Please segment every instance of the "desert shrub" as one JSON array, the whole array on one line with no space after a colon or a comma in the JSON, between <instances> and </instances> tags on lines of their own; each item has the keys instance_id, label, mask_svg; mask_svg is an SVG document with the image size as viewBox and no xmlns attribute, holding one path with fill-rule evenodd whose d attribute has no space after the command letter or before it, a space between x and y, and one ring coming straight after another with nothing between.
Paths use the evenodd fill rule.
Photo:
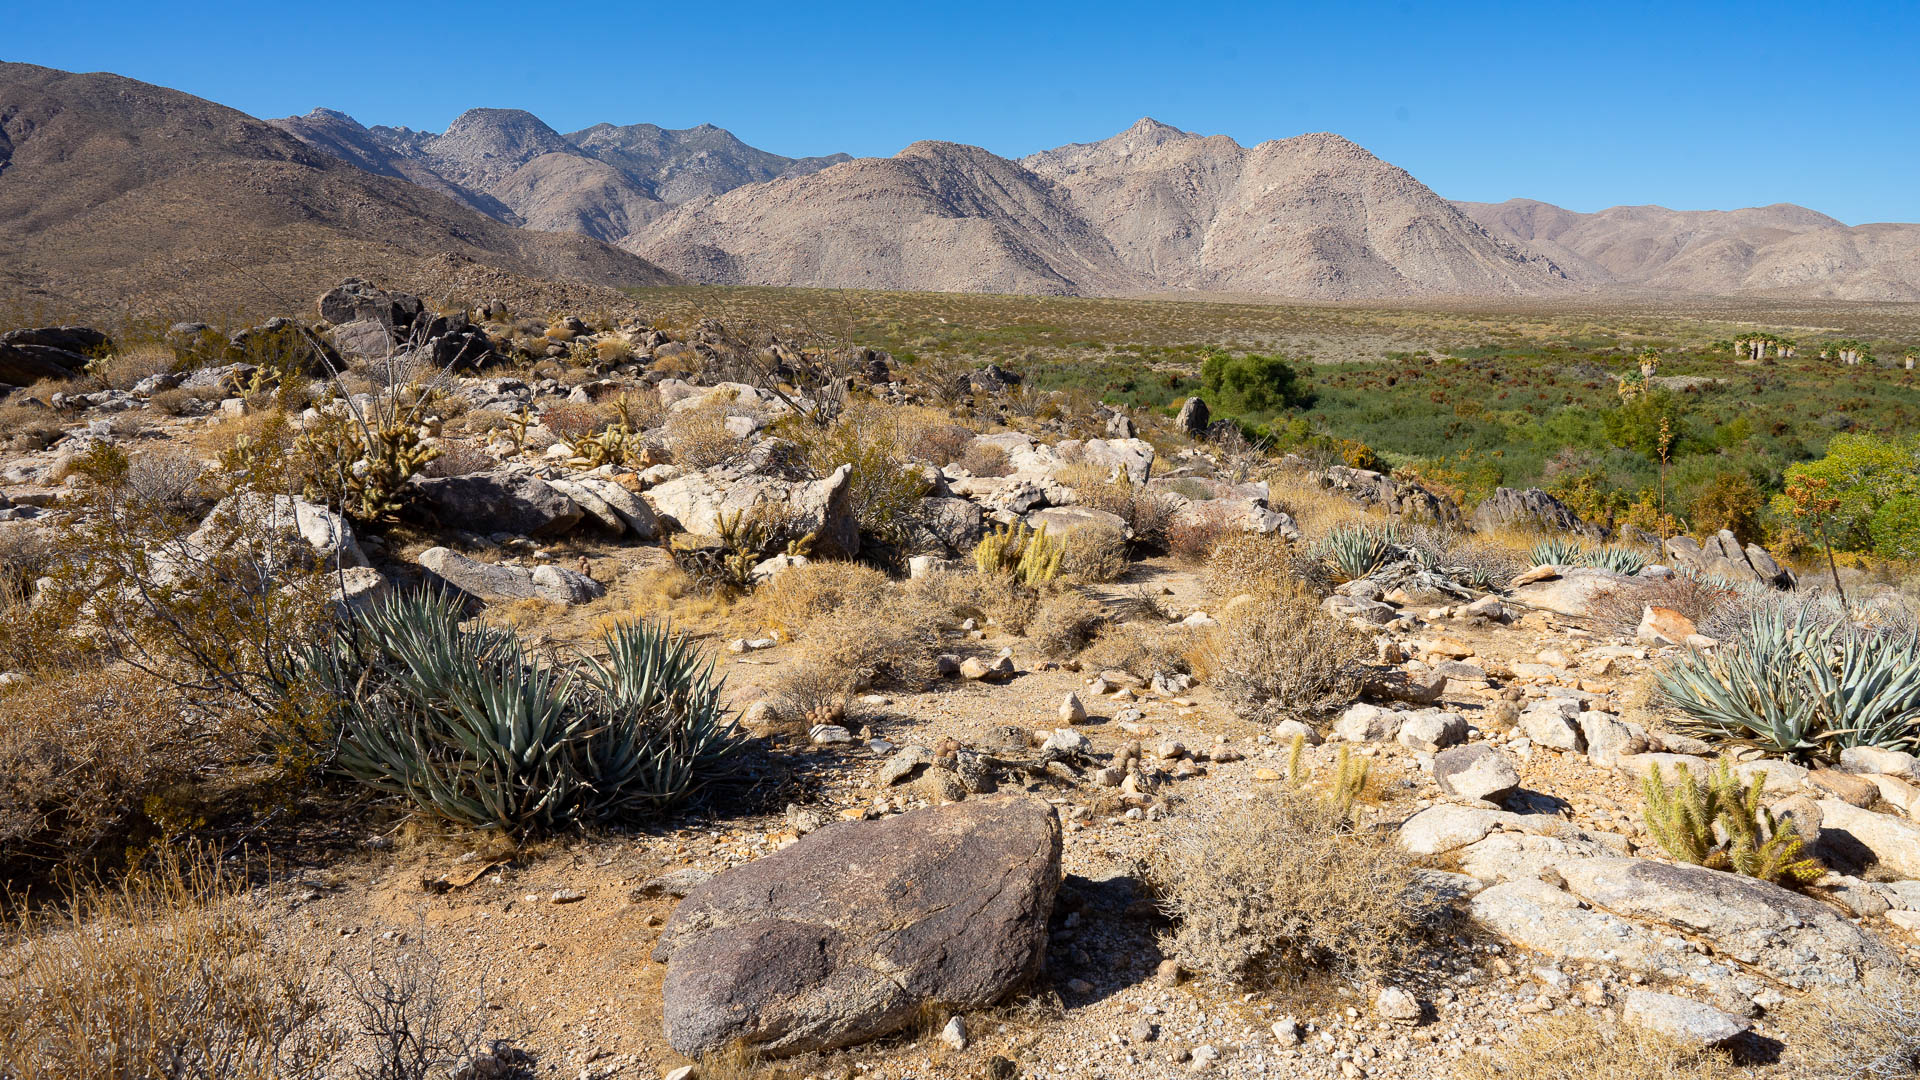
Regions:
<instances>
[{"instance_id":1,"label":"desert shrub","mask_svg":"<svg viewBox=\"0 0 1920 1080\"><path fill-rule=\"evenodd\" d=\"M171 348L157 343L134 346L89 364L86 370L108 388L124 392L129 391L144 378L173 371L179 359Z\"/></svg>"},{"instance_id":2,"label":"desert shrub","mask_svg":"<svg viewBox=\"0 0 1920 1080\"><path fill-rule=\"evenodd\" d=\"M824 666L811 662L811 656L803 656L800 662L781 672L772 686L772 698L776 713L782 720L790 720L807 729L819 724L837 724L845 721L857 677L852 670Z\"/></svg>"},{"instance_id":3,"label":"desert shrub","mask_svg":"<svg viewBox=\"0 0 1920 1080\"><path fill-rule=\"evenodd\" d=\"M1011 473L1012 468L1008 453L999 446L989 443L970 440L961 454L958 464L972 475L980 477L1002 477Z\"/></svg>"},{"instance_id":4,"label":"desert shrub","mask_svg":"<svg viewBox=\"0 0 1920 1080\"><path fill-rule=\"evenodd\" d=\"M1220 412L1243 415L1268 413L1309 405L1313 397L1300 373L1284 357L1276 355L1254 355L1232 356L1216 353L1202 362L1201 383L1206 399Z\"/></svg>"},{"instance_id":5,"label":"desert shrub","mask_svg":"<svg viewBox=\"0 0 1920 1080\"><path fill-rule=\"evenodd\" d=\"M1069 530L1061 539L1062 550L1059 569L1062 576L1087 582L1110 582L1122 576L1128 568L1127 541L1119 530L1104 524L1090 524Z\"/></svg>"},{"instance_id":6,"label":"desert shrub","mask_svg":"<svg viewBox=\"0 0 1920 1080\"><path fill-rule=\"evenodd\" d=\"M396 947L370 945L363 961L335 965L340 1000L327 1017L330 1029L352 1033L343 1040L334 1061L358 1080L438 1080L449 1077L526 1077L526 1056L487 1036L502 1005L487 998L482 980L457 978L421 932Z\"/></svg>"},{"instance_id":7,"label":"desert shrub","mask_svg":"<svg viewBox=\"0 0 1920 1080\"><path fill-rule=\"evenodd\" d=\"M439 445L441 453L428 462L421 471L421 475L429 477L449 477L466 475L492 470L500 463L474 443L441 439Z\"/></svg>"},{"instance_id":8,"label":"desert shrub","mask_svg":"<svg viewBox=\"0 0 1920 1080\"><path fill-rule=\"evenodd\" d=\"M1912 627L1861 628L1843 619L1828 620L1811 611L1771 606L1756 608L1738 636L1712 652L1684 652L1655 673L1659 699L1683 713L1685 728L1714 740L1753 745L1786 756L1832 758L1844 747L1868 745L1903 750L1920 744L1920 633Z\"/></svg>"},{"instance_id":9,"label":"desert shrub","mask_svg":"<svg viewBox=\"0 0 1920 1080\"><path fill-rule=\"evenodd\" d=\"M1168 549L1169 533L1180 506L1180 499L1170 493L1140 485L1135 485L1126 480L1089 482L1076 476L1077 483L1072 483L1080 505L1114 514L1129 529L1135 548L1162 552Z\"/></svg>"},{"instance_id":10,"label":"desert shrub","mask_svg":"<svg viewBox=\"0 0 1920 1080\"><path fill-rule=\"evenodd\" d=\"M1920 529L1914 525L1920 505L1920 435L1890 436L1844 433L1832 438L1822 459L1790 465L1784 477L1789 488L1797 485L1816 487L1837 503L1825 521L1835 547L1846 550L1873 551L1886 557L1920 558ZM1788 494L1775 495L1772 509L1781 517L1790 516L1795 508Z\"/></svg>"},{"instance_id":11,"label":"desert shrub","mask_svg":"<svg viewBox=\"0 0 1920 1080\"><path fill-rule=\"evenodd\" d=\"M1600 1075L1615 1080L1731 1080L1740 1074L1726 1050L1706 1047L1636 1025L1614 1022L1581 1010L1543 1017L1521 1028L1513 1044L1462 1058L1453 1075L1459 1080L1583 1080Z\"/></svg>"},{"instance_id":12,"label":"desert shrub","mask_svg":"<svg viewBox=\"0 0 1920 1080\"><path fill-rule=\"evenodd\" d=\"M1206 666L1217 692L1240 716L1263 723L1284 716L1319 716L1356 701L1372 646L1368 635L1321 611L1314 597L1296 585L1256 595L1252 600L1223 613L1206 649Z\"/></svg>"},{"instance_id":13,"label":"desert shrub","mask_svg":"<svg viewBox=\"0 0 1920 1080\"><path fill-rule=\"evenodd\" d=\"M1295 980L1304 966L1317 967L1360 982L1380 978L1402 966L1418 948L1429 906L1414 859L1388 835L1352 829L1346 814L1317 792L1279 787L1206 816L1177 820L1150 862L1150 875L1162 907L1177 923L1163 947L1185 967L1254 988L1267 989Z\"/></svg>"},{"instance_id":14,"label":"desert shrub","mask_svg":"<svg viewBox=\"0 0 1920 1080\"><path fill-rule=\"evenodd\" d=\"M1056 659L1070 658L1088 646L1107 621L1101 605L1078 591L1066 590L1046 597L1041 603L1036 617L1027 632L1041 655Z\"/></svg>"},{"instance_id":15,"label":"desert shrub","mask_svg":"<svg viewBox=\"0 0 1920 1080\"><path fill-rule=\"evenodd\" d=\"M1502 588L1513 578L1529 568L1519 553L1510 547L1497 541L1467 536L1445 551L1446 564L1463 572L1458 577L1465 585L1486 591Z\"/></svg>"},{"instance_id":16,"label":"desert shrub","mask_svg":"<svg viewBox=\"0 0 1920 1080\"><path fill-rule=\"evenodd\" d=\"M1785 1033L1788 1064L1800 1075L1818 1077L1822 1080L1909 1080L1920 1075L1920 983L1911 974L1883 970L1868 974L1855 986L1822 989L1793 1002L1770 1016Z\"/></svg>"},{"instance_id":17,"label":"desert shrub","mask_svg":"<svg viewBox=\"0 0 1920 1080\"><path fill-rule=\"evenodd\" d=\"M931 424L917 431L914 443L914 453L916 459L941 467L963 461L964 456L973 444L974 432L955 424ZM1002 465L1006 464L1002 453ZM975 475L989 475L975 472Z\"/></svg>"},{"instance_id":18,"label":"desert shrub","mask_svg":"<svg viewBox=\"0 0 1920 1080\"><path fill-rule=\"evenodd\" d=\"M1207 584L1216 598L1224 600L1243 593L1261 593L1279 588L1289 575L1289 568L1293 560L1290 545L1277 535L1263 535L1237 530L1220 535L1212 548L1203 573Z\"/></svg>"},{"instance_id":19,"label":"desert shrub","mask_svg":"<svg viewBox=\"0 0 1920 1080\"><path fill-rule=\"evenodd\" d=\"M1761 533L1761 512L1765 505L1765 497L1751 477L1744 473L1720 472L1691 495L1688 515L1695 530L1705 536L1724 530L1731 531L1742 543L1759 540Z\"/></svg>"},{"instance_id":20,"label":"desert shrub","mask_svg":"<svg viewBox=\"0 0 1920 1080\"><path fill-rule=\"evenodd\" d=\"M143 504L169 512L182 514L207 509L207 493L202 482L207 468L197 456L178 448L162 448L147 451L129 459L125 481L131 498Z\"/></svg>"},{"instance_id":21,"label":"desert shrub","mask_svg":"<svg viewBox=\"0 0 1920 1080\"><path fill-rule=\"evenodd\" d=\"M1196 634L1192 629L1181 626L1150 626L1137 623L1120 623L1101 627L1080 658L1083 666L1090 669L1124 671L1143 679L1150 679L1154 676L1193 672L1191 656L1196 647Z\"/></svg>"},{"instance_id":22,"label":"desert shrub","mask_svg":"<svg viewBox=\"0 0 1920 1080\"><path fill-rule=\"evenodd\" d=\"M743 456L747 448L746 442L726 428L726 420L730 413L730 403L714 400L686 409L671 412L663 427L664 438L676 464L688 469L700 470L735 462Z\"/></svg>"},{"instance_id":23,"label":"desert shrub","mask_svg":"<svg viewBox=\"0 0 1920 1080\"><path fill-rule=\"evenodd\" d=\"M1759 773L1745 786L1733 775L1730 758L1722 757L1703 787L1688 768L1680 768L1675 783L1668 786L1657 763L1643 780L1644 818L1649 832L1673 859L1777 883L1811 882L1826 873L1819 861L1802 855L1800 833L1792 827L1782 828L1762 802L1766 777Z\"/></svg>"},{"instance_id":24,"label":"desert shrub","mask_svg":"<svg viewBox=\"0 0 1920 1080\"><path fill-rule=\"evenodd\" d=\"M1227 521L1225 515L1204 507L1177 519L1167 529L1167 552L1174 558L1187 566L1204 566L1209 564L1215 548L1229 533L1239 530Z\"/></svg>"},{"instance_id":25,"label":"desert shrub","mask_svg":"<svg viewBox=\"0 0 1920 1080\"><path fill-rule=\"evenodd\" d=\"M905 588L908 595L929 605L952 623L969 618L990 621L1011 633L1024 635L1037 615L1040 601L1038 591L1022 584L1010 574L967 572L939 572L910 580Z\"/></svg>"},{"instance_id":26,"label":"desert shrub","mask_svg":"<svg viewBox=\"0 0 1920 1080\"><path fill-rule=\"evenodd\" d=\"M268 947L264 928L244 897L241 883L196 861L184 870L176 866L129 881L120 891L83 891L60 920L39 925L30 947L15 952L17 968L0 980L0 1074L16 1080L54 1080L165 1077L174 1080L303 1080L328 1075L326 1066L340 1039L321 1020L322 998L307 978L307 965L297 953Z\"/></svg>"},{"instance_id":27,"label":"desert shrub","mask_svg":"<svg viewBox=\"0 0 1920 1080\"><path fill-rule=\"evenodd\" d=\"M604 429L610 421L607 411L599 406L589 403L567 401L547 408L540 415L540 424L560 439L571 444Z\"/></svg>"},{"instance_id":28,"label":"desert shrub","mask_svg":"<svg viewBox=\"0 0 1920 1080\"><path fill-rule=\"evenodd\" d=\"M9 719L0 729L0 889L20 888L66 873L88 874L116 866L124 856L178 823L169 819L173 788L186 782L196 763L212 761L216 746L155 680L124 673L77 671L32 681L0 693L0 709Z\"/></svg>"},{"instance_id":29,"label":"desert shrub","mask_svg":"<svg viewBox=\"0 0 1920 1080\"><path fill-rule=\"evenodd\" d=\"M884 572L864 564L835 560L819 560L787 569L756 590L739 609L740 620L756 628L772 629L797 638L819 619L845 609L868 610L885 605L893 586Z\"/></svg>"},{"instance_id":30,"label":"desert shrub","mask_svg":"<svg viewBox=\"0 0 1920 1080\"><path fill-rule=\"evenodd\" d=\"M422 810L471 827L519 833L646 812L686 799L717 773L737 746L712 669L688 639L651 624L625 624L605 634L606 661L570 656L542 666L511 629L461 626L461 602L446 594L399 593L357 615L353 629L305 655L306 674L333 701L327 719L339 731L337 769L375 790L405 797Z\"/></svg>"},{"instance_id":31,"label":"desert shrub","mask_svg":"<svg viewBox=\"0 0 1920 1080\"><path fill-rule=\"evenodd\" d=\"M799 637L802 663L825 670L848 673L851 688L881 687L916 691L937 679L935 659L940 649L941 612L930 604L917 602L913 594L904 592L879 607L842 608L815 620Z\"/></svg>"},{"instance_id":32,"label":"desert shrub","mask_svg":"<svg viewBox=\"0 0 1920 1080\"><path fill-rule=\"evenodd\" d=\"M601 365L616 365L626 363L632 360L635 354L632 345L623 338L613 337L605 337L594 343L595 358Z\"/></svg>"},{"instance_id":33,"label":"desert shrub","mask_svg":"<svg viewBox=\"0 0 1920 1080\"><path fill-rule=\"evenodd\" d=\"M1748 610L1744 603L1745 591L1731 583L1710 580L1693 574L1678 573L1667 579L1634 583L1595 595L1587 604L1587 616L1604 628L1617 634L1632 634L1638 626L1648 606L1676 611L1693 623L1702 633L1714 636L1706 627L1717 624L1734 609L1738 609L1733 628L1746 621ZM1717 625L1720 630L1729 629L1727 625Z\"/></svg>"},{"instance_id":34,"label":"desert shrub","mask_svg":"<svg viewBox=\"0 0 1920 1080\"><path fill-rule=\"evenodd\" d=\"M825 476L844 466L849 466L849 507L864 537L886 548L898 549L906 543L920 517L922 502L931 487L920 466L914 465L893 424L881 408L863 403L849 407L829 429L812 431L804 444L808 466L816 475Z\"/></svg>"},{"instance_id":35,"label":"desert shrub","mask_svg":"<svg viewBox=\"0 0 1920 1080\"><path fill-rule=\"evenodd\" d=\"M35 450L44 448L60 436L64 430L63 419L60 414L40 403L16 395L0 405L0 432L12 448Z\"/></svg>"},{"instance_id":36,"label":"desert shrub","mask_svg":"<svg viewBox=\"0 0 1920 1080\"><path fill-rule=\"evenodd\" d=\"M171 388L158 391L150 396L149 402L153 409L163 415L175 417L197 415L205 401L195 392L179 388Z\"/></svg>"}]
</instances>

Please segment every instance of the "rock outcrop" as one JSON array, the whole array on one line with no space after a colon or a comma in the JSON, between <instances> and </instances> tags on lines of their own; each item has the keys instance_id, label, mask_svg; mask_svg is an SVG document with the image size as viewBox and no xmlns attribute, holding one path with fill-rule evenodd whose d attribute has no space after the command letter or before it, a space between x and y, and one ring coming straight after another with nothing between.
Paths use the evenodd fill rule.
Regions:
<instances>
[{"instance_id":1,"label":"rock outcrop","mask_svg":"<svg viewBox=\"0 0 1920 1080\"><path fill-rule=\"evenodd\" d=\"M1044 958L1049 913L1060 882L1061 826L1052 807L1039 799L997 796L917 811L875 822L839 822L814 831L784 850L721 874L688 893L662 932L653 957L668 964L663 987L666 1035L676 1050L693 1058L737 1043L769 1055L788 1055L854 1044L899 1030L932 1004L967 1010L997 1003L1035 974Z\"/></svg>"}]
</instances>

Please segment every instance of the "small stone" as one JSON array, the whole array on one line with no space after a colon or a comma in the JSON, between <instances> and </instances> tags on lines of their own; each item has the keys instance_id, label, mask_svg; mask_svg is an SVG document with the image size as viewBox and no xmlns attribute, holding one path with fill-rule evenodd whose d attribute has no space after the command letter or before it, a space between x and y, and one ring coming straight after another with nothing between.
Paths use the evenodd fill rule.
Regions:
<instances>
[{"instance_id":1,"label":"small stone","mask_svg":"<svg viewBox=\"0 0 1920 1080\"><path fill-rule=\"evenodd\" d=\"M1179 985L1182 979L1182 973L1178 961L1170 958L1161 961L1155 971L1154 979L1157 984L1166 987L1174 987Z\"/></svg>"},{"instance_id":2,"label":"small stone","mask_svg":"<svg viewBox=\"0 0 1920 1080\"><path fill-rule=\"evenodd\" d=\"M1069 692L1065 696L1058 710L1060 722L1069 725L1083 723L1087 718L1087 711L1077 694Z\"/></svg>"},{"instance_id":3,"label":"small stone","mask_svg":"<svg viewBox=\"0 0 1920 1080\"><path fill-rule=\"evenodd\" d=\"M851 743L854 739L853 734L845 727L834 724L816 724L809 731L809 740L816 745Z\"/></svg>"},{"instance_id":4,"label":"small stone","mask_svg":"<svg viewBox=\"0 0 1920 1080\"><path fill-rule=\"evenodd\" d=\"M685 1065L673 1069L663 1075L663 1080L694 1080L698 1068L693 1065Z\"/></svg>"},{"instance_id":5,"label":"small stone","mask_svg":"<svg viewBox=\"0 0 1920 1080\"><path fill-rule=\"evenodd\" d=\"M1271 1029L1274 1038L1283 1046L1292 1046L1298 1044L1301 1038L1301 1029L1297 1021L1291 1018L1287 1018L1272 1024Z\"/></svg>"},{"instance_id":6,"label":"small stone","mask_svg":"<svg viewBox=\"0 0 1920 1080\"><path fill-rule=\"evenodd\" d=\"M586 894L578 890L568 889L562 889L553 893L551 897L551 903L558 905L576 903L582 901L586 898Z\"/></svg>"},{"instance_id":7,"label":"small stone","mask_svg":"<svg viewBox=\"0 0 1920 1080\"><path fill-rule=\"evenodd\" d=\"M1067 985L1070 992L1080 995L1090 994L1094 989L1092 984L1082 979L1074 978L1069 981Z\"/></svg>"},{"instance_id":8,"label":"small stone","mask_svg":"<svg viewBox=\"0 0 1920 1080\"><path fill-rule=\"evenodd\" d=\"M1129 1035L1131 1042L1137 1045L1152 1042L1157 1038L1159 1028L1151 1022L1143 1018L1135 1021L1132 1026Z\"/></svg>"},{"instance_id":9,"label":"small stone","mask_svg":"<svg viewBox=\"0 0 1920 1080\"><path fill-rule=\"evenodd\" d=\"M1628 993L1621 1016L1625 1022L1696 1045L1721 1045L1743 1034L1750 1025L1745 1021L1707 1005L1679 996L1636 989Z\"/></svg>"},{"instance_id":10,"label":"small stone","mask_svg":"<svg viewBox=\"0 0 1920 1080\"><path fill-rule=\"evenodd\" d=\"M1374 1000L1374 1013L1382 1018L1401 1024L1416 1024L1422 1013L1421 1005L1413 995L1398 987L1389 986L1382 989Z\"/></svg>"},{"instance_id":11,"label":"small stone","mask_svg":"<svg viewBox=\"0 0 1920 1080\"><path fill-rule=\"evenodd\" d=\"M943 1044L955 1051L961 1051L966 1049L969 1043L967 1027L962 1017L956 1016L950 1018L939 1034Z\"/></svg>"}]
</instances>

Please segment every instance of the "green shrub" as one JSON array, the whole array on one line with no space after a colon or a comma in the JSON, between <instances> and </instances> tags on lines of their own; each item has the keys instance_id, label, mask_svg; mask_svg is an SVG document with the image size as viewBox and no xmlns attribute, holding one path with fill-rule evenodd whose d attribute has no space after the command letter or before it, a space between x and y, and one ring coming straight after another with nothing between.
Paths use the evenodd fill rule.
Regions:
<instances>
[{"instance_id":1,"label":"green shrub","mask_svg":"<svg viewBox=\"0 0 1920 1080\"><path fill-rule=\"evenodd\" d=\"M329 718L339 731L338 769L377 790L405 797L426 812L472 827L520 833L655 810L683 799L697 790L738 747L711 668L688 639L647 623L623 625L605 637L606 662L575 657L545 666L535 661L512 630L485 626L461 628L459 600L435 593L408 593L375 605L328 645L308 651L309 674L337 700Z\"/></svg>"},{"instance_id":2,"label":"green shrub","mask_svg":"<svg viewBox=\"0 0 1920 1080\"><path fill-rule=\"evenodd\" d=\"M1217 354L1207 357L1201 367L1201 383L1207 402L1222 412L1244 415L1267 413L1311 405L1312 397L1305 380L1286 358L1278 355L1254 355L1232 356Z\"/></svg>"}]
</instances>

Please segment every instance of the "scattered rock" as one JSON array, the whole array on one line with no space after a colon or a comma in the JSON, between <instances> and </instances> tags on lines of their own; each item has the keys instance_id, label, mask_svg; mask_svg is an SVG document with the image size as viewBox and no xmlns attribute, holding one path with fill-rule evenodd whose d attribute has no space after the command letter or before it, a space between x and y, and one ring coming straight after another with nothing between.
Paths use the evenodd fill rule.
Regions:
<instances>
[{"instance_id":1,"label":"scattered rock","mask_svg":"<svg viewBox=\"0 0 1920 1080\"><path fill-rule=\"evenodd\" d=\"M1705 1004L1674 995L1638 989L1628 991L1621 1018L1627 1023L1670 1037L1690 1045L1717 1046L1728 1042L1745 1033L1751 1027L1748 1022Z\"/></svg>"},{"instance_id":2,"label":"scattered rock","mask_svg":"<svg viewBox=\"0 0 1920 1080\"><path fill-rule=\"evenodd\" d=\"M1520 783L1519 773L1509 756L1500 750L1482 743L1476 743L1444 750L1436 754L1433 763L1433 777L1443 793L1457 797L1497 803L1516 791Z\"/></svg>"}]
</instances>

